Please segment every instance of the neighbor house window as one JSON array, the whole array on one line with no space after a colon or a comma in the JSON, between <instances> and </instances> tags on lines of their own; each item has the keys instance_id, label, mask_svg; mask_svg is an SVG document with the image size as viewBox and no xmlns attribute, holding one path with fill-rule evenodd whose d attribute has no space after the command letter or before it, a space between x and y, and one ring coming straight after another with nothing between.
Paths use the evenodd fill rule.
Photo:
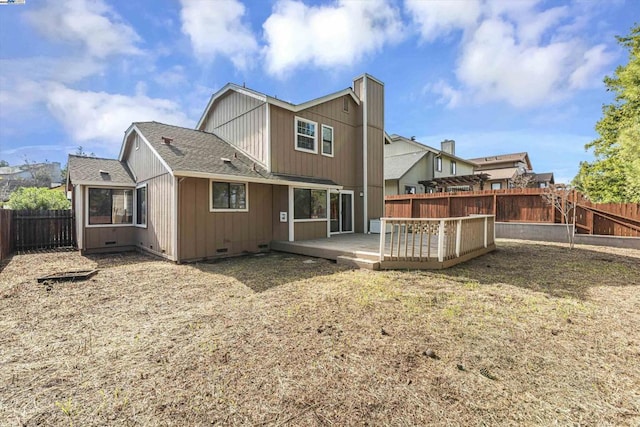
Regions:
<instances>
[{"instance_id":1,"label":"neighbor house window","mask_svg":"<svg viewBox=\"0 0 640 427\"><path fill-rule=\"evenodd\" d=\"M416 186L409 185L405 185L405 194L416 194Z\"/></svg>"},{"instance_id":2,"label":"neighbor house window","mask_svg":"<svg viewBox=\"0 0 640 427\"><path fill-rule=\"evenodd\" d=\"M435 163L436 171L441 172L442 170L442 158L440 157L436 157L435 159Z\"/></svg>"},{"instance_id":3,"label":"neighbor house window","mask_svg":"<svg viewBox=\"0 0 640 427\"><path fill-rule=\"evenodd\" d=\"M296 117L295 120L295 150L304 151L313 153L317 153L317 148L316 144L317 138L317 123Z\"/></svg>"},{"instance_id":4,"label":"neighbor house window","mask_svg":"<svg viewBox=\"0 0 640 427\"><path fill-rule=\"evenodd\" d=\"M450 167L450 171L452 175L455 175L456 173L456 163L455 161L451 161Z\"/></svg>"},{"instance_id":5,"label":"neighbor house window","mask_svg":"<svg viewBox=\"0 0 640 427\"><path fill-rule=\"evenodd\" d=\"M322 154L333 157L334 143L334 133L332 127L326 125L322 125Z\"/></svg>"},{"instance_id":6,"label":"neighbor house window","mask_svg":"<svg viewBox=\"0 0 640 427\"><path fill-rule=\"evenodd\" d=\"M327 219L327 194L326 190L298 189L294 189L294 219Z\"/></svg>"},{"instance_id":7,"label":"neighbor house window","mask_svg":"<svg viewBox=\"0 0 640 427\"><path fill-rule=\"evenodd\" d=\"M136 225L142 226L146 226L147 222L147 185L140 187L136 188Z\"/></svg>"},{"instance_id":8,"label":"neighbor house window","mask_svg":"<svg viewBox=\"0 0 640 427\"><path fill-rule=\"evenodd\" d=\"M548 186L549 185L545 182L540 182L539 184L539 188L547 188Z\"/></svg>"},{"instance_id":9,"label":"neighbor house window","mask_svg":"<svg viewBox=\"0 0 640 427\"><path fill-rule=\"evenodd\" d=\"M223 182L211 181L211 186L210 190L211 196L210 211L248 211L247 192L247 183Z\"/></svg>"},{"instance_id":10,"label":"neighbor house window","mask_svg":"<svg viewBox=\"0 0 640 427\"><path fill-rule=\"evenodd\" d=\"M88 225L133 224L133 190L129 189L90 188L88 188L89 197L88 210Z\"/></svg>"},{"instance_id":11,"label":"neighbor house window","mask_svg":"<svg viewBox=\"0 0 640 427\"><path fill-rule=\"evenodd\" d=\"M494 182L496 183L491 183L491 189L494 190L498 190L502 187L500 182Z\"/></svg>"}]
</instances>

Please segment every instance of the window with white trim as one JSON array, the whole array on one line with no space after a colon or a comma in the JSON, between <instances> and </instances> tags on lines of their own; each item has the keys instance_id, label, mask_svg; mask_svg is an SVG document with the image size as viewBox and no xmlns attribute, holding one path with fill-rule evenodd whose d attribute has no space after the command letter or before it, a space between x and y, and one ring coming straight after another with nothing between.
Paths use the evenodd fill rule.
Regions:
<instances>
[{"instance_id":1,"label":"window with white trim","mask_svg":"<svg viewBox=\"0 0 640 427\"><path fill-rule=\"evenodd\" d=\"M248 211L247 183L230 182L221 182L212 180L210 186L210 211Z\"/></svg>"},{"instance_id":2,"label":"window with white trim","mask_svg":"<svg viewBox=\"0 0 640 427\"><path fill-rule=\"evenodd\" d=\"M301 151L313 153L317 153L317 123L297 117L295 119L295 149Z\"/></svg>"},{"instance_id":3,"label":"window with white trim","mask_svg":"<svg viewBox=\"0 0 640 427\"><path fill-rule=\"evenodd\" d=\"M455 161L451 161L450 167L450 171L452 175L455 175L456 173L456 163Z\"/></svg>"},{"instance_id":4,"label":"window with white trim","mask_svg":"<svg viewBox=\"0 0 640 427\"><path fill-rule=\"evenodd\" d=\"M133 224L133 190L129 189L97 188L88 188L88 225L95 225Z\"/></svg>"},{"instance_id":5,"label":"window with white trim","mask_svg":"<svg viewBox=\"0 0 640 427\"><path fill-rule=\"evenodd\" d=\"M501 182L493 182L495 183L491 183L491 189L493 190L497 190L501 189Z\"/></svg>"},{"instance_id":6,"label":"window with white trim","mask_svg":"<svg viewBox=\"0 0 640 427\"><path fill-rule=\"evenodd\" d=\"M435 159L435 163L436 171L441 172L442 170L442 158L440 157L436 157Z\"/></svg>"},{"instance_id":7,"label":"window with white trim","mask_svg":"<svg viewBox=\"0 0 640 427\"><path fill-rule=\"evenodd\" d=\"M327 219L327 190L322 190L306 189L296 188L294 191L294 219Z\"/></svg>"},{"instance_id":8,"label":"window with white trim","mask_svg":"<svg viewBox=\"0 0 640 427\"><path fill-rule=\"evenodd\" d=\"M135 223L137 226L141 226L146 227L147 223L147 186L136 187L136 218Z\"/></svg>"},{"instance_id":9,"label":"window with white trim","mask_svg":"<svg viewBox=\"0 0 640 427\"><path fill-rule=\"evenodd\" d=\"M326 125L322 125L322 154L324 155L333 157L334 151L334 132L333 127Z\"/></svg>"}]
</instances>

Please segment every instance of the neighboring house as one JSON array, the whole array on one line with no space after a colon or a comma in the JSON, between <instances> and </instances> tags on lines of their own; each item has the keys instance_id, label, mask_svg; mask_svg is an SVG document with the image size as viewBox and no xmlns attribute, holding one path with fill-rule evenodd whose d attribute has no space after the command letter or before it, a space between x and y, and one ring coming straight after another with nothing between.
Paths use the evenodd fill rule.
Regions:
<instances>
[{"instance_id":1,"label":"neighboring house","mask_svg":"<svg viewBox=\"0 0 640 427\"><path fill-rule=\"evenodd\" d=\"M296 105L230 83L213 95L195 129L190 129L153 122L133 123L126 132L118 160L70 156L67 186L72 189L79 249L84 252L123 250L137 248L180 262L266 250L273 240L302 240L330 236L335 233L367 233L370 219L379 219L384 212L383 167L384 121L384 84L366 73L355 79L351 88Z\"/></svg>"},{"instance_id":2,"label":"neighboring house","mask_svg":"<svg viewBox=\"0 0 640 427\"><path fill-rule=\"evenodd\" d=\"M478 165L475 170L475 174L487 174L488 176L484 182L475 186L475 189L504 189L513 187L513 180L519 175L528 173L532 173L533 168L529 159L528 153L523 152L519 153L515 153L469 159Z\"/></svg>"},{"instance_id":3,"label":"neighboring house","mask_svg":"<svg viewBox=\"0 0 640 427\"><path fill-rule=\"evenodd\" d=\"M553 173L534 173L534 178L531 186L539 188L546 188L551 185L555 184L554 175Z\"/></svg>"},{"instance_id":4,"label":"neighboring house","mask_svg":"<svg viewBox=\"0 0 640 427\"><path fill-rule=\"evenodd\" d=\"M12 192L21 187L32 186L45 186L52 187L61 185L62 179L61 167L59 162L45 162L43 163L29 163L17 166L10 166L0 167L0 201L8 201Z\"/></svg>"},{"instance_id":5,"label":"neighboring house","mask_svg":"<svg viewBox=\"0 0 640 427\"><path fill-rule=\"evenodd\" d=\"M470 190L474 182L479 179L474 174L474 163L456 156L455 151L455 142L451 140L442 141L440 150L423 144L412 138L407 138L394 134L386 138L385 145L384 171L385 175L385 195L406 194L413 194L429 192L463 190Z\"/></svg>"}]
</instances>

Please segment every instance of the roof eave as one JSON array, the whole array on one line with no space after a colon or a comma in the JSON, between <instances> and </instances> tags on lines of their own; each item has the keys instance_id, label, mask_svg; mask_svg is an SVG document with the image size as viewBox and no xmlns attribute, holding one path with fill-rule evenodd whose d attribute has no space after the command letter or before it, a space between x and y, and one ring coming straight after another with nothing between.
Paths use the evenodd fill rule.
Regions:
<instances>
[{"instance_id":1,"label":"roof eave","mask_svg":"<svg viewBox=\"0 0 640 427\"><path fill-rule=\"evenodd\" d=\"M277 179L258 177L253 177L204 172L183 170L174 170L174 175L179 178L184 177L196 178L217 179L230 181L245 182L279 185L287 185L297 187L309 188L330 189L341 190L344 186L338 185L311 183L281 179Z\"/></svg>"}]
</instances>

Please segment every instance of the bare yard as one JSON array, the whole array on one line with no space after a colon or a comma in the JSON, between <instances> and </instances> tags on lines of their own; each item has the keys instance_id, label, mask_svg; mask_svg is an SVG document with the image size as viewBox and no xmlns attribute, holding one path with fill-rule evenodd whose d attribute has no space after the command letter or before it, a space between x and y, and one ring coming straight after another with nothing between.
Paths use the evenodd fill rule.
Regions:
<instances>
[{"instance_id":1,"label":"bare yard","mask_svg":"<svg viewBox=\"0 0 640 427\"><path fill-rule=\"evenodd\" d=\"M580 246L572 251L558 245L500 240L495 252L442 272L348 270L328 261L277 253L189 265L177 265L135 253L85 257L73 252L15 255L0 272L0 425L392 425L639 425L640 417L640 251ZM65 270L99 268L98 274L86 282L37 284L36 277Z\"/></svg>"}]
</instances>

